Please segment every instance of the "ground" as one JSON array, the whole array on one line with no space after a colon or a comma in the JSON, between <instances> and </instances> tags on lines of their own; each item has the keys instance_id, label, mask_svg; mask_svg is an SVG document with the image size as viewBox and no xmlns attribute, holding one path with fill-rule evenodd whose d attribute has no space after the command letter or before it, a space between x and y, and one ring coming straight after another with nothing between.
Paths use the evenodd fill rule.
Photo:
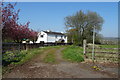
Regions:
<instances>
[{"instance_id":1,"label":"ground","mask_svg":"<svg viewBox=\"0 0 120 80\"><path fill-rule=\"evenodd\" d=\"M75 63L71 62L70 62L62 58L61 51L65 49L65 47L63 46L56 48L50 48L44 51L43 54L40 54L36 56L30 60L23 64L16 67L10 72L3 75L3 78L110 78L117 77L116 69L118 69L110 66L112 65L104 65L104 67L106 67L103 72L102 70L98 71L97 71L90 67L92 66L91 62L85 62L87 61L81 62L73 62ZM45 63L44 60L45 56L49 54L51 51L55 56L56 62L54 63ZM102 69L102 66L101 67Z\"/></svg>"}]
</instances>

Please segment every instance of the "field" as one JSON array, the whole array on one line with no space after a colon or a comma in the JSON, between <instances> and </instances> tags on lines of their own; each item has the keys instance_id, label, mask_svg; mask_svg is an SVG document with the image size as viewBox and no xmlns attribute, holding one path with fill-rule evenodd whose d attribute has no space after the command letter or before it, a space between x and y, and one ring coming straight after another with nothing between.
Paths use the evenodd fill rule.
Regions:
<instances>
[{"instance_id":1,"label":"field","mask_svg":"<svg viewBox=\"0 0 120 80\"><path fill-rule=\"evenodd\" d=\"M118 48L118 45L97 45L100 46L102 48Z\"/></svg>"}]
</instances>

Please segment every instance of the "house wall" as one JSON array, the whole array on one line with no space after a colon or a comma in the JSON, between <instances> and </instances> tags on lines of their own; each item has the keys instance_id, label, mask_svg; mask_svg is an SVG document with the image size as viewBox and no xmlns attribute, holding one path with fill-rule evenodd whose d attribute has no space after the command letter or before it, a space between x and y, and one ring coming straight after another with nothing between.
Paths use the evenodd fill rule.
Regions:
<instances>
[{"instance_id":1,"label":"house wall","mask_svg":"<svg viewBox=\"0 0 120 80\"><path fill-rule=\"evenodd\" d=\"M66 44L67 42L67 37L66 35L65 42Z\"/></svg>"},{"instance_id":2,"label":"house wall","mask_svg":"<svg viewBox=\"0 0 120 80\"><path fill-rule=\"evenodd\" d=\"M63 35L57 35L56 41L59 41L57 40L61 39L61 36L63 36ZM62 38L63 39L63 37Z\"/></svg>"},{"instance_id":3,"label":"house wall","mask_svg":"<svg viewBox=\"0 0 120 80\"><path fill-rule=\"evenodd\" d=\"M66 35L51 34L48 34L44 32L40 32L38 35L38 39L37 39L36 43L40 43L40 41L44 41L45 43L48 42L55 42L59 40L60 38L61 40L61 35L63 40L64 38L66 44L67 42L67 37L63 37ZM43 35L43 37L40 36ZM57 37L55 36L57 35Z\"/></svg>"},{"instance_id":4,"label":"house wall","mask_svg":"<svg viewBox=\"0 0 120 80\"><path fill-rule=\"evenodd\" d=\"M48 34L47 41L50 42L55 42L59 40L60 39L61 39L61 36L62 36L62 39L66 40L65 41L66 44L67 42L67 37L64 36L66 35L59 35L53 34ZM56 38L56 36L57 36L57 37Z\"/></svg>"},{"instance_id":5,"label":"house wall","mask_svg":"<svg viewBox=\"0 0 120 80\"><path fill-rule=\"evenodd\" d=\"M55 35L51 34L47 34L47 42L55 42Z\"/></svg>"},{"instance_id":6,"label":"house wall","mask_svg":"<svg viewBox=\"0 0 120 80\"><path fill-rule=\"evenodd\" d=\"M40 43L40 41L48 42L47 41L47 34L45 32L41 32L38 34L38 38L36 42L36 43ZM43 37L40 36L43 35Z\"/></svg>"}]
</instances>

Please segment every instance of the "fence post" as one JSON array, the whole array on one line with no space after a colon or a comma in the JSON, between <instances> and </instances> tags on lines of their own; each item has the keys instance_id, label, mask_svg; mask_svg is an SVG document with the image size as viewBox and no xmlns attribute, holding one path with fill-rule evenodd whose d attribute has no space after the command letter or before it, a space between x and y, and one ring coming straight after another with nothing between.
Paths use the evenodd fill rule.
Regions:
<instances>
[{"instance_id":1,"label":"fence post","mask_svg":"<svg viewBox=\"0 0 120 80\"><path fill-rule=\"evenodd\" d=\"M92 60L94 64L94 62L95 50L94 51L95 45L95 25L93 28L93 43L92 56Z\"/></svg>"},{"instance_id":2,"label":"fence post","mask_svg":"<svg viewBox=\"0 0 120 80\"><path fill-rule=\"evenodd\" d=\"M29 47L28 43L25 43L25 46L26 50L25 48L26 52L28 49L28 45Z\"/></svg>"},{"instance_id":3,"label":"fence post","mask_svg":"<svg viewBox=\"0 0 120 80\"><path fill-rule=\"evenodd\" d=\"M83 40L83 53L86 58L86 42L87 44L86 40Z\"/></svg>"}]
</instances>

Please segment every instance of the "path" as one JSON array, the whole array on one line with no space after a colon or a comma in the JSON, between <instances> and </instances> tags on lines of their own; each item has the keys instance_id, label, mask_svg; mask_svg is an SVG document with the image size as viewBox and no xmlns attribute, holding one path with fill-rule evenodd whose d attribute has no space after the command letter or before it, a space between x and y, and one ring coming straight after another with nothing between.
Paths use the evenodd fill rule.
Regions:
<instances>
[{"instance_id":1,"label":"path","mask_svg":"<svg viewBox=\"0 0 120 80\"><path fill-rule=\"evenodd\" d=\"M47 50L42 54L41 54L38 56L32 59L28 62L27 62L24 64L20 66L19 66L12 70L13 71L7 74L3 75L3 79L4 77L7 78L109 78L111 77L106 74L100 73L92 70L87 64L81 63L72 63L67 61L63 59L62 60L61 51L66 47L62 47L58 49L56 48L52 48ZM56 60L58 62L57 64L53 64L45 63L44 64L43 59L51 50L55 50Z\"/></svg>"}]
</instances>

